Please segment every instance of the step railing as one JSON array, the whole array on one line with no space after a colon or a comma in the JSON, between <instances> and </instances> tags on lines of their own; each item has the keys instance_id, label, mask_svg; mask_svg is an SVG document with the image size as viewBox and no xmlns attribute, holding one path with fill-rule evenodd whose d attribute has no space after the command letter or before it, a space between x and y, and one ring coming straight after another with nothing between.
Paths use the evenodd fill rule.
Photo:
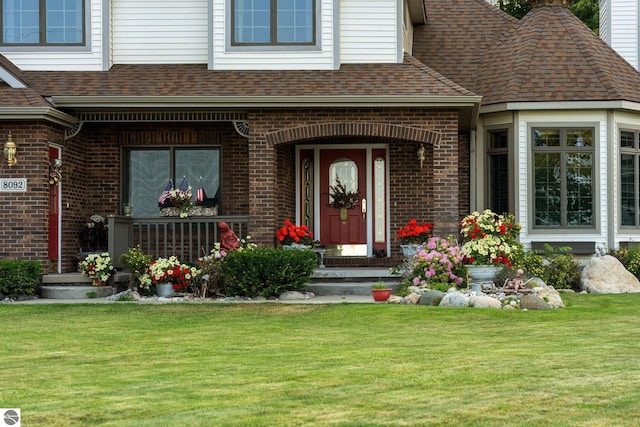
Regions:
<instances>
[{"instance_id":1,"label":"step railing","mask_svg":"<svg viewBox=\"0 0 640 427\"><path fill-rule=\"evenodd\" d=\"M153 258L175 256L181 261L196 263L199 257L209 254L215 243L219 241L218 223L226 222L239 238L244 238L248 233L248 216L190 217L186 218L172 217L133 217L112 215L108 217L108 249L115 266L121 268L119 257L131 247L139 245L144 253L150 254Z\"/></svg>"}]
</instances>

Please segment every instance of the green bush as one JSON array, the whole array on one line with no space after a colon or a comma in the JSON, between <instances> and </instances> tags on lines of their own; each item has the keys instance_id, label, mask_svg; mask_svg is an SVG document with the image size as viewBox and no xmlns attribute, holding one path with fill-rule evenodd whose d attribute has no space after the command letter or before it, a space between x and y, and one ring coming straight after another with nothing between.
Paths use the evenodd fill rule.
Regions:
<instances>
[{"instance_id":1,"label":"green bush","mask_svg":"<svg viewBox=\"0 0 640 427\"><path fill-rule=\"evenodd\" d=\"M32 295L36 292L40 279L42 268L41 264L36 261L4 260L0 260L0 293L6 296L14 298L19 295Z\"/></svg>"},{"instance_id":2,"label":"green bush","mask_svg":"<svg viewBox=\"0 0 640 427\"><path fill-rule=\"evenodd\" d=\"M250 251L232 251L226 256L220 272L225 294L249 297L261 296L266 297L277 296L286 291L301 290L309 280L310 276L317 264L317 255L309 250L285 250L277 248L258 248Z\"/></svg>"}]
</instances>

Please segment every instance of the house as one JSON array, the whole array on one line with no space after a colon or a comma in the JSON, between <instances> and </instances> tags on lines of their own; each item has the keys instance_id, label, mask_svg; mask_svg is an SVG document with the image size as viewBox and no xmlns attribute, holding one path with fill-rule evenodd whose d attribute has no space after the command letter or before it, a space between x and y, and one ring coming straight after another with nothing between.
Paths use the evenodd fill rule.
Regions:
<instances>
[{"instance_id":1,"label":"house","mask_svg":"<svg viewBox=\"0 0 640 427\"><path fill-rule=\"evenodd\" d=\"M310 226L336 263L395 263L402 257L394 232L412 218L432 222L437 235L457 234L459 220L476 208L514 212L524 228L520 239L529 247L547 242L568 243L586 253L640 239L639 195L640 74L569 12L565 0L531 0L533 11L519 22L483 0L318 0L245 2L241 0L78 0L65 2L65 10L47 10L51 3L40 0L36 11L1 0L2 8L0 135L17 143L16 165L1 164L3 216L1 258L39 259L52 271L71 271L79 249L78 232L92 214L109 215L126 237L114 234L111 240L173 246L176 233L189 242L189 257L216 238L214 224L221 219L233 223L259 243L275 244L275 231L286 218ZM218 217L159 218L158 197L171 178L177 185L185 176L192 186L201 185L218 207ZM337 177L350 190L358 190L361 200L342 220L339 210L329 206L329 189ZM62 179L59 185L48 184L49 166L54 159L62 160ZM124 217L124 204L132 204L132 217Z\"/></svg>"}]
</instances>

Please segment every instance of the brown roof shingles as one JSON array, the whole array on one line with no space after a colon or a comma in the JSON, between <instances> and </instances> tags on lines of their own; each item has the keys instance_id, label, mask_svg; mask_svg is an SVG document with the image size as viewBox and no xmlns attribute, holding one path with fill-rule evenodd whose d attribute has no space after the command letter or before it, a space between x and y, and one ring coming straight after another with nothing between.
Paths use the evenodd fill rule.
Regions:
<instances>
[{"instance_id":1,"label":"brown roof shingles","mask_svg":"<svg viewBox=\"0 0 640 427\"><path fill-rule=\"evenodd\" d=\"M208 70L206 65L115 65L107 72L80 71L76 72L40 72L30 71L24 73L32 86L45 96L192 96L259 97L263 96L288 97L315 96L365 96L369 95L388 96L473 96L470 91L440 75L408 55L403 64L344 64L339 70L303 71L288 70L280 71L220 71Z\"/></svg>"}]
</instances>

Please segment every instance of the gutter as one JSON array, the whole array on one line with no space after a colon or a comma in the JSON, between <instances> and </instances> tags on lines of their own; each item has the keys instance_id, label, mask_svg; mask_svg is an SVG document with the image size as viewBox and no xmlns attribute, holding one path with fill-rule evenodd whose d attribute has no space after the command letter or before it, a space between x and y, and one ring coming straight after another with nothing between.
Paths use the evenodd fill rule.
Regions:
<instances>
[{"instance_id":1,"label":"gutter","mask_svg":"<svg viewBox=\"0 0 640 427\"><path fill-rule=\"evenodd\" d=\"M0 119L5 120L43 120L67 127L73 127L77 122L76 118L60 111L54 108L46 107L10 107L4 108L0 107Z\"/></svg>"}]
</instances>

